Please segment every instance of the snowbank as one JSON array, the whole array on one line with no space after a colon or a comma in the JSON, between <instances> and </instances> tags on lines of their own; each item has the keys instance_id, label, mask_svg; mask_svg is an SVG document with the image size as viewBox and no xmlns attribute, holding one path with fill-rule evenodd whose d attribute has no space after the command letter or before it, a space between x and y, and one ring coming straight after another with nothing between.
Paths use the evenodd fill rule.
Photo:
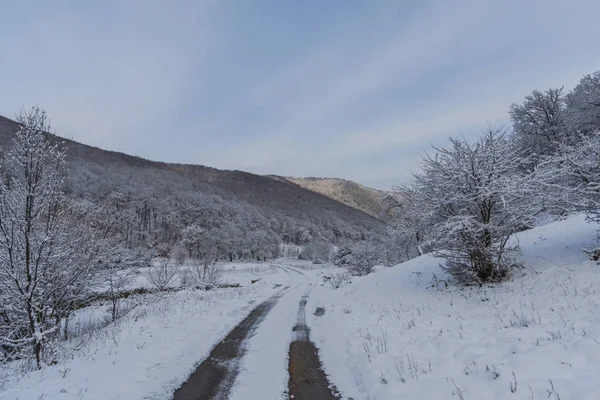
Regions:
<instances>
[{"instance_id":1,"label":"snowbank","mask_svg":"<svg viewBox=\"0 0 600 400\"><path fill-rule=\"evenodd\" d=\"M526 265L525 274L497 287L446 288L443 282L431 278L446 279L439 266L443 261L427 255L362 278L357 278L347 287L334 291L324 286L314 292L308 307L325 307L327 313L322 317L310 316L311 335L319 348L326 371L344 395L356 399L541 399L597 399L600 380L600 277L600 266L588 260L582 250L592 248L596 243L596 226L587 223L582 215L547 225L520 234L517 238L523 251L521 261Z\"/></svg>"}]
</instances>

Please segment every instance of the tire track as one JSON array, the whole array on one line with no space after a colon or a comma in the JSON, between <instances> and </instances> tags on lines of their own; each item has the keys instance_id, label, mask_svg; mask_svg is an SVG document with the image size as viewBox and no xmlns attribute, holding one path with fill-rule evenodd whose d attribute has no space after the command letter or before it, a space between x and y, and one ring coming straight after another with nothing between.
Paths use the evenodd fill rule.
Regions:
<instances>
[{"instance_id":1,"label":"tire track","mask_svg":"<svg viewBox=\"0 0 600 400\"><path fill-rule=\"evenodd\" d=\"M306 306L310 291L310 288L304 295L299 304L297 320L296 324L293 329L293 340L290 345L289 354L289 362L288 369L289 373L288 398L296 400L337 400L342 398L335 386L330 384L320 362L317 349L310 340L310 330L306 324Z\"/></svg>"},{"instance_id":2,"label":"tire track","mask_svg":"<svg viewBox=\"0 0 600 400\"><path fill-rule=\"evenodd\" d=\"M277 302L291 286L287 286L254 308L246 318L233 328L229 334L213 348L210 354L198 367L181 387L174 392L173 400L223 400L227 399L232 386L239 371L241 359L245 353L245 342L256 330L259 325Z\"/></svg>"}]
</instances>

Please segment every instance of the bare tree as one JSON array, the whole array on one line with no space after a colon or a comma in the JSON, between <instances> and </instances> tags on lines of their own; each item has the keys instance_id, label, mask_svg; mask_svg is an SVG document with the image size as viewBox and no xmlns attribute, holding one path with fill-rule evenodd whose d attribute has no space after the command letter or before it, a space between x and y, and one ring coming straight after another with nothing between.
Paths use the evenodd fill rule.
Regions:
<instances>
[{"instance_id":1,"label":"bare tree","mask_svg":"<svg viewBox=\"0 0 600 400\"><path fill-rule=\"evenodd\" d=\"M0 299L4 307L4 318L7 322L1 333L0 343L6 357L11 353L23 357L34 356L37 367L41 368L45 356L51 357L51 348L45 353L47 347L57 336L61 318L66 317L73 306L73 302L90 284L99 250L90 239L85 219L75 219L62 192L67 172L65 160L65 147L60 143L50 141L47 133L50 129L45 111L38 108L33 108L18 117L20 128L16 134L12 148L5 158L0 186Z\"/></svg>"},{"instance_id":2,"label":"bare tree","mask_svg":"<svg viewBox=\"0 0 600 400\"><path fill-rule=\"evenodd\" d=\"M595 72L584 76L579 83L567 96L566 102L567 106L567 123L570 130L582 134L586 135L594 132L600 130L600 71Z\"/></svg>"},{"instance_id":3,"label":"bare tree","mask_svg":"<svg viewBox=\"0 0 600 400\"><path fill-rule=\"evenodd\" d=\"M580 142L567 146L562 146L556 154L545 158L540 164L534 173L536 183L542 186L539 192L546 193L551 207L559 212L585 212L592 221L600 223L600 131L583 138Z\"/></svg>"},{"instance_id":4,"label":"bare tree","mask_svg":"<svg viewBox=\"0 0 600 400\"><path fill-rule=\"evenodd\" d=\"M428 214L428 210L422 207L419 197L419 192L414 189L410 184L405 184L396 186L393 192L385 196L383 200L387 213L392 216L394 222L391 231L391 235L395 236L398 242L404 244L407 259L411 257L416 249L419 256L425 253L424 246L426 243L425 236L428 226L431 222Z\"/></svg>"},{"instance_id":5,"label":"bare tree","mask_svg":"<svg viewBox=\"0 0 600 400\"><path fill-rule=\"evenodd\" d=\"M536 90L526 97L522 104L513 103L510 107L509 113L512 121L515 135L523 152L536 154L532 159L534 163L539 156L551 154L566 140L565 119L565 99L562 88L551 88L543 92Z\"/></svg>"},{"instance_id":6,"label":"bare tree","mask_svg":"<svg viewBox=\"0 0 600 400\"><path fill-rule=\"evenodd\" d=\"M158 291L163 291L172 283L179 272L181 265L180 260L171 258L171 252L165 257L156 257L151 264L145 275L151 285Z\"/></svg>"},{"instance_id":7,"label":"bare tree","mask_svg":"<svg viewBox=\"0 0 600 400\"><path fill-rule=\"evenodd\" d=\"M121 301L123 296L123 292L129 288L134 278L134 273L132 269L126 268L119 268L118 264L113 263L104 270L103 278L108 286L107 292L110 303L110 307L111 321L115 321L120 317L122 312Z\"/></svg>"},{"instance_id":8,"label":"bare tree","mask_svg":"<svg viewBox=\"0 0 600 400\"><path fill-rule=\"evenodd\" d=\"M199 286L202 286L206 289L211 289L220 285L222 282L225 272L223 265L212 258L205 258L207 257L193 260L193 271L194 279Z\"/></svg>"},{"instance_id":9,"label":"bare tree","mask_svg":"<svg viewBox=\"0 0 600 400\"><path fill-rule=\"evenodd\" d=\"M203 269L203 277L202 282L206 290L207 289L212 289L218 287L222 283L225 273L222 263L214 263Z\"/></svg>"}]
</instances>

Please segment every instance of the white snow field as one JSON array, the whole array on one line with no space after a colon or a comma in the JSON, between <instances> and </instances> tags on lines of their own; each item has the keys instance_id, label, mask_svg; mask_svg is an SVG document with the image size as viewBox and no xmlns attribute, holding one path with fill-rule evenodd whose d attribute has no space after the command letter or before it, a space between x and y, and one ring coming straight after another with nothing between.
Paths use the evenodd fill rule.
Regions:
<instances>
[{"instance_id":1,"label":"white snow field","mask_svg":"<svg viewBox=\"0 0 600 400\"><path fill-rule=\"evenodd\" d=\"M428 256L420 257L362 278L353 278L353 283L336 291L324 286L314 290L307 307L326 307L326 313L321 318L310 314L311 337L318 347L325 370L344 395L356 399L552 399L600 399L600 266L589 260L582 250L595 247L597 225L586 223L582 215L520 233L518 239L523 251L521 261L526 265L525 276L516 276L513 281L492 287L446 288L442 281L432 288L432 277L446 279L438 265L444 261Z\"/></svg>"},{"instance_id":2,"label":"white snow field","mask_svg":"<svg viewBox=\"0 0 600 400\"><path fill-rule=\"evenodd\" d=\"M295 260L277 260L277 263L244 263L226 264L225 283L241 283L241 288L228 288L209 291L191 290L139 296L127 300L138 305L116 323L61 343L71 356L54 366L49 366L40 371L31 372L17 379L13 370L0 370L0 399L44 399L169 399L172 394L207 356L215 345L258 304L287 285L292 286L263 322L266 329L251 339L250 346L256 345L256 350L250 350L239 376L241 390L237 391L238 395L248 390L262 396L266 393L278 393L269 398L280 398L287 387L287 351L292 335L292 328L299 299L309 283L306 277L280 265L299 265ZM81 309L69 325L74 332L84 331L106 318L108 304ZM250 281L261 278L253 285ZM262 380L254 383L256 377Z\"/></svg>"},{"instance_id":3,"label":"white snow field","mask_svg":"<svg viewBox=\"0 0 600 400\"><path fill-rule=\"evenodd\" d=\"M208 291L192 290L140 296L126 300L138 305L116 323L84 333L107 316L107 304L82 309L71 323L71 330L80 335L62 343L70 355L57 364L15 379L8 370L0 371L0 399L168 399L215 345L262 300L289 286L244 345L245 351L229 399L284 400L288 381L288 353L300 299L307 294L306 321L330 382L347 398L358 400L401 399L595 399L600 399L600 292L600 267L581 250L596 247L596 225L586 223L584 216L576 216L519 234L524 271L509 282L500 285L465 288L444 285L440 259L426 255L390 268L379 267L376 272L336 290L322 280L337 270L286 258L270 263L238 263L226 265L225 282L240 283L241 287ZM313 314L318 306L326 309L323 316ZM432 286L434 273L439 281Z\"/></svg>"}]
</instances>

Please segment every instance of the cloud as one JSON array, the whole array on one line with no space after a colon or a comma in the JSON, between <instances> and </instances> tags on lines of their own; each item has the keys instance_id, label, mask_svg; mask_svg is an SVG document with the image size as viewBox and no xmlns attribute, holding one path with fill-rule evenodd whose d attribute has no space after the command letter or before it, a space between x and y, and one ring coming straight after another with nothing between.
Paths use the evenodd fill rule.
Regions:
<instances>
[{"instance_id":1,"label":"cloud","mask_svg":"<svg viewBox=\"0 0 600 400\"><path fill-rule=\"evenodd\" d=\"M484 128L487 122L507 122L507 110L510 103L517 101L534 88L548 85L575 84L581 72L592 67L599 57L584 51L589 35L577 28L570 36L557 32L555 24L561 20L562 8L542 7L540 2L520 9L526 17L517 27L507 24L510 16L495 2L463 2L431 5L413 13L405 23L398 21L399 28L377 43L368 42L362 47L353 45L358 34L348 31L341 43L327 37L300 63L262 84L258 91L247 96L274 112L268 128L259 132L250 132L227 152L236 167L266 173L317 175L339 174L341 170L355 180L372 170L372 181L379 175L377 160L369 167L360 162L361 158L415 143L425 146L430 137L438 138L463 131L474 132ZM576 63L571 57L557 58L557 54L569 48L579 55ZM222 165L219 156L207 158L213 164ZM575 46L569 42L580 34ZM542 40L552 30L550 41ZM404 163L405 167L414 167L412 163ZM548 57L555 62L548 66Z\"/></svg>"},{"instance_id":2,"label":"cloud","mask_svg":"<svg viewBox=\"0 0 600 400\"><path fill-rule=\"evenodd\" d=\"M441 143L448 134L475 134L489 122L507 123L507 107L537 87L575 85L581 75L599 68L600 53L594 51L599 30L595 19L600 7L595 1L579 1L577 5L557 1L430 1L410 3L395 2L289 3L270 1L262 3L224 2L166 3L158 1L110 2L99 6L69 3L52 7L42 2L33 15L17 3L9 12L19 22L0 26L0 47L11 50L0 53L1 83L0 114L10 114L22 105L39 104L46 108L59 131L73 131L77 140L150 158L285 175L338 176L386 188L409 176L405 170L418 167L418 152L432 141Z\"/></svg>"},{"instance_id":3,"label":"cloud","mask_svg":"<svg viewBox=\"0 0 600 400\"><path fill-rule=\"evenodd\" d=\"M58 130L74 132L76 139L91 144L115 148L131 143L144 142L144 136L152 136L152 126L179 106L180 99L199 59L205 50L202 34L200 9L177 10L164 3L150 2L108 2L102 10L82 4L56 7L42 3L24 18L23 23L5 27L0 38L0 45L11 50L3 54L2 91L11 94L0 99L0 112L9 115L23 106L39 104L47 109ZM194 37L193 52L188 37Z\"/></svg>"}]
</instances>

